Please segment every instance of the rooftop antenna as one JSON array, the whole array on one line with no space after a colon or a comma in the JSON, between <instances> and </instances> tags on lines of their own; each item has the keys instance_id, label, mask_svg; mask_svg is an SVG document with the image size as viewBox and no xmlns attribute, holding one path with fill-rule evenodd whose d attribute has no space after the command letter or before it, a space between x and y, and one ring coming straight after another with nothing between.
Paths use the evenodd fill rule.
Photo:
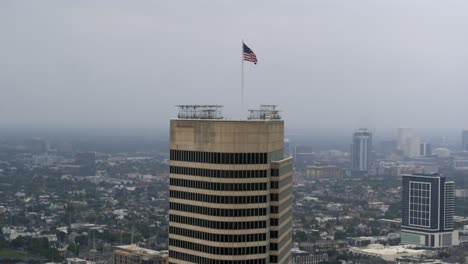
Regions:
<instances>
[{"instance_id":1,"label":"rooftop antenna","mask_svg":"<svg viewBox=\"0 0 468 264\"><path fill-rule=\"evenodd\" d=\"M179 109L178 118L183 119L223 119L222 108L224 107L221 105L176 105Z\"/></svg>"},{"instance_id":2,"label":"rooftop antenna","mask_svg":"<svg viewBox=\"0 0 468 264\"><path fill-rule=\"evenodd\" d=\"M260 105L260 109L257 109L249 110L249 113L248 120L281 120L281 116L279 114L280 110L278 109L277 105L272 105L262 104L264 105Z\"/></svg>"}]
</instances>

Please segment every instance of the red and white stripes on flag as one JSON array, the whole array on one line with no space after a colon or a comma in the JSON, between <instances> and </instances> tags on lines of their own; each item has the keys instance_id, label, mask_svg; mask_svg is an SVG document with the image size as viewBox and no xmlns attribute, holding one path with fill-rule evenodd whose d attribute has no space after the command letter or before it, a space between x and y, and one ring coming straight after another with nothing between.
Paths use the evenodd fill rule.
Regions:
<instances>
[{"instance_id":1,"label":"red and white stripes on flag","mask_svg":"<svg viewBox=\"0 0 468 264\"><path fill-rule=\"evenodd\" d=\"M243 43L243 55L244 61L249 61L255 63L253 64L257 64L257 58L255 54L248 46Z\"/></svg>"}]
</instances>

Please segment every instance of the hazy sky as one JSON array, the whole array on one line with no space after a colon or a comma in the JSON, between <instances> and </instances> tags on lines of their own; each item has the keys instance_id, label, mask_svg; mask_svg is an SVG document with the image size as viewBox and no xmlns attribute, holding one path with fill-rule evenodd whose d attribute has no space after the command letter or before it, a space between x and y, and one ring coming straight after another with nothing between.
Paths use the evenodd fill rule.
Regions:
<instances>
[{"instance_id":1,"label":"hazy sky","mask_svg":"<svg viewBox=\"0 0 468 264\"><path fill-rule=\"evenodd\" d=\"M468 1L397 0L341 1L326 0L289 1L35 1L1 0L0 8L0 126L83 127L167 127L169 118L177 115L176 104L225 104L225 117L239 118L240 103L241 38L256 52L259 62L256 66L245 63L245 84L247 104L252 108L262 103L279 104L289 127L295 128L386 127L468 127Z\"/></svg>"}]
</instances>

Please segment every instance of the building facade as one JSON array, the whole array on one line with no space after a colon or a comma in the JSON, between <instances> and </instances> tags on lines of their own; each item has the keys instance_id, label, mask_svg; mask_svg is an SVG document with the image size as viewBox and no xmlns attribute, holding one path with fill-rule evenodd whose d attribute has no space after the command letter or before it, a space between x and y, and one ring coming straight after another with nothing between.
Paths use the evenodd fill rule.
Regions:
<instances>
[{"instance_id":1,"label":"building facade","mask_svg":"<svg viewBox=\"0 0 468 264\"><path fill-rule=\"evenodd\" d=\"M307 166L306 175L307 177L311 177L315 179L337 179L342 178L344 174L342 169L336 166Z\"/></svg>"},{"instance_id":2,"label":"building facade","mask_svg":"<svg viewBox=\"0 0 468 264\"><path fill-rule=\"evenodd\" d=\"M421 143L420 144L420 153L419 153L421 157L430 157L432 154L432 145L431 143L423 142Z\"/></svg>"},{"instance_id":3,"label":"building facade","mask_svg":"<svg viewBox=\"0 0 468 264\"><path fill-rule=\"evenodd\" d=\"M180 118L170 120L170 160L169 263L253 264L280 263L291 263L292 231L292 158L283 156L284 134L284 122L280 120L240 120Z\"/></svg>"},{"instance_id":4,"label":"building facade","mask_svg":"<svg viewBox=\"0 0 468 264\"><path fill-rule=\"evenodd\" d=\"M420 246L437 248L450 246L458 244L458 233L454 231L454 182L446 180L446 177L436 174L408 174L402 176L402 219L401 242L404 244L412 244Z\"/></svg>"},{"instance_id":5,"label":"building facade","mask_svg":"<svg viewBox=\"0 0 468 264\"><path fill-rule=\"evenodd\" d=\"M371 163L372 141L372 133L364 129L360 129L353 134L353 142L351 148L351 168L352 174L356 175L360 175L367 174Z\"/></svg>"}]
</instances>

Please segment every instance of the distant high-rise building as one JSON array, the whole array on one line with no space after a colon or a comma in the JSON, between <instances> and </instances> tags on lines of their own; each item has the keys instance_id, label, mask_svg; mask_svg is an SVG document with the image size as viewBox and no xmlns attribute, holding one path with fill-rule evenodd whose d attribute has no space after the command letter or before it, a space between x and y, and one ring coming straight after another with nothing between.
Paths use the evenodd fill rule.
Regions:
<instances>
[{"instance_id":1,"label":"distant high-rise building","mask_svg":"<svg viewBox=\"0 0 468 264\"><path fill-rule=\"evenodd\" d=\"M140 247L134 244L129 245L115 246L113 252L114 264L168 264L168 251L157 251Z\"/></svg>"},{"instance_id":2,"label":"distant high-rise building","mask_svg":"<svg viewBox=\"0 0 468 264\"><path fill-rule=\"evenodd\" d=\"M415 136L412 128L398 128L398 147L405 157L409 157L411 158L418 157L420 153L420 138Z\"/></svg>"},{"instance_id":3,"label":"distant high-rise building","mask_svg":"<svg viewBox=\"0 0 468 264\"><path fill-rule=\"evenodd\" d=\"M468 151L468 130L463 130L462 133L462 150L467 151Z\"/></svg>"},{"instance_id":4,"label":"distant high-rise building","mask_svg":"<svg viewBox=\"0 0 468 264\"><path fill-rule=\"evenodd\" d=\"M45 140L40 138L32 138L29 145L29 149L32 153L37 154L42 154L48 151L48 141Z\"/></svg>"},{"instance_id":5,"label":"distant high-rise building","mask_svg":"<svg viewBox=\"0 0 468 264\"><path fill-rule=\"evenodd\" d=\"M446 177L435 174L412 174L402 176L402 219L401 242L404 244L412 244L420 246L437 248L459 244L458 234L454 229L454 182L446 180Z\"/></svg>"},{"instance_id":6,"label":"distant high-rise building","mask_svg":"<svg viewBox=\"0 0 468 264\"><path fill-rule=\"evenodd\" d=\"M382 141L380 145L380 152L385 155L387 155L394 154L398 148L398 142L395 140L388 140L386 141Z\"/></svg>"},{"instance_id":7,"label":"distant high-rise building","mask_svg":"<svg viewBox=\"0 0 468 264\"><path fill-rule=\"evenodd\" d=\"M357 175L367 174L369 167L371 163L372 141L372 133L364 129L360 129L353 134L353 142L351 148L351 168L352 174Z\"/></svg>"},{"instance_id":8,"label":"distant high-rise building","mask_svg":"<svg viewBox=\"0 0 468 264\"><path fill-rule=\"evenodd\" d=\"M294 164L296 168L304 169L309 165L313 163L316 159L316 153L314 153L312 148L311 146L303 145L296 145L294 148Z\"/></svg>"},{"instance_id":9,"label":"distant high-rise building","mask_svg":"<svg viewBox=\"0 0 468 264\"><path fill-rule=\"evenodd\" d=\"M424 142L420 143L420 156L425 157L431 156L432 154L432 145L429 143Z\"/></svg>"},{"instance_id":10,"label":"distant high-rise building","mask_svg":"<svg viewBox=\"0 0 468 264\"><path fill-rule=\"evenodd\" d=\"M251 113L249 120L225 120L218 114L219 106L181 106L178 119L171 119L170 124L169 246L169 263L208 263L215 264L280 263L291 264L292 232L292 157L284 157L284 123L275 113ZM266 112L271 110L262 109Z\"/></svg>"},{"instance_id":11,"label":"distant high-rise building","mask_svg":"<svg viewBox=\"0 0 468 264\"><path fill-rule=\"evenodd\" d=\"M69 143L64 142L58 145L58 152L65 155L72 154L73 152L73 145Z\"/></svg>"}]
</instances>

